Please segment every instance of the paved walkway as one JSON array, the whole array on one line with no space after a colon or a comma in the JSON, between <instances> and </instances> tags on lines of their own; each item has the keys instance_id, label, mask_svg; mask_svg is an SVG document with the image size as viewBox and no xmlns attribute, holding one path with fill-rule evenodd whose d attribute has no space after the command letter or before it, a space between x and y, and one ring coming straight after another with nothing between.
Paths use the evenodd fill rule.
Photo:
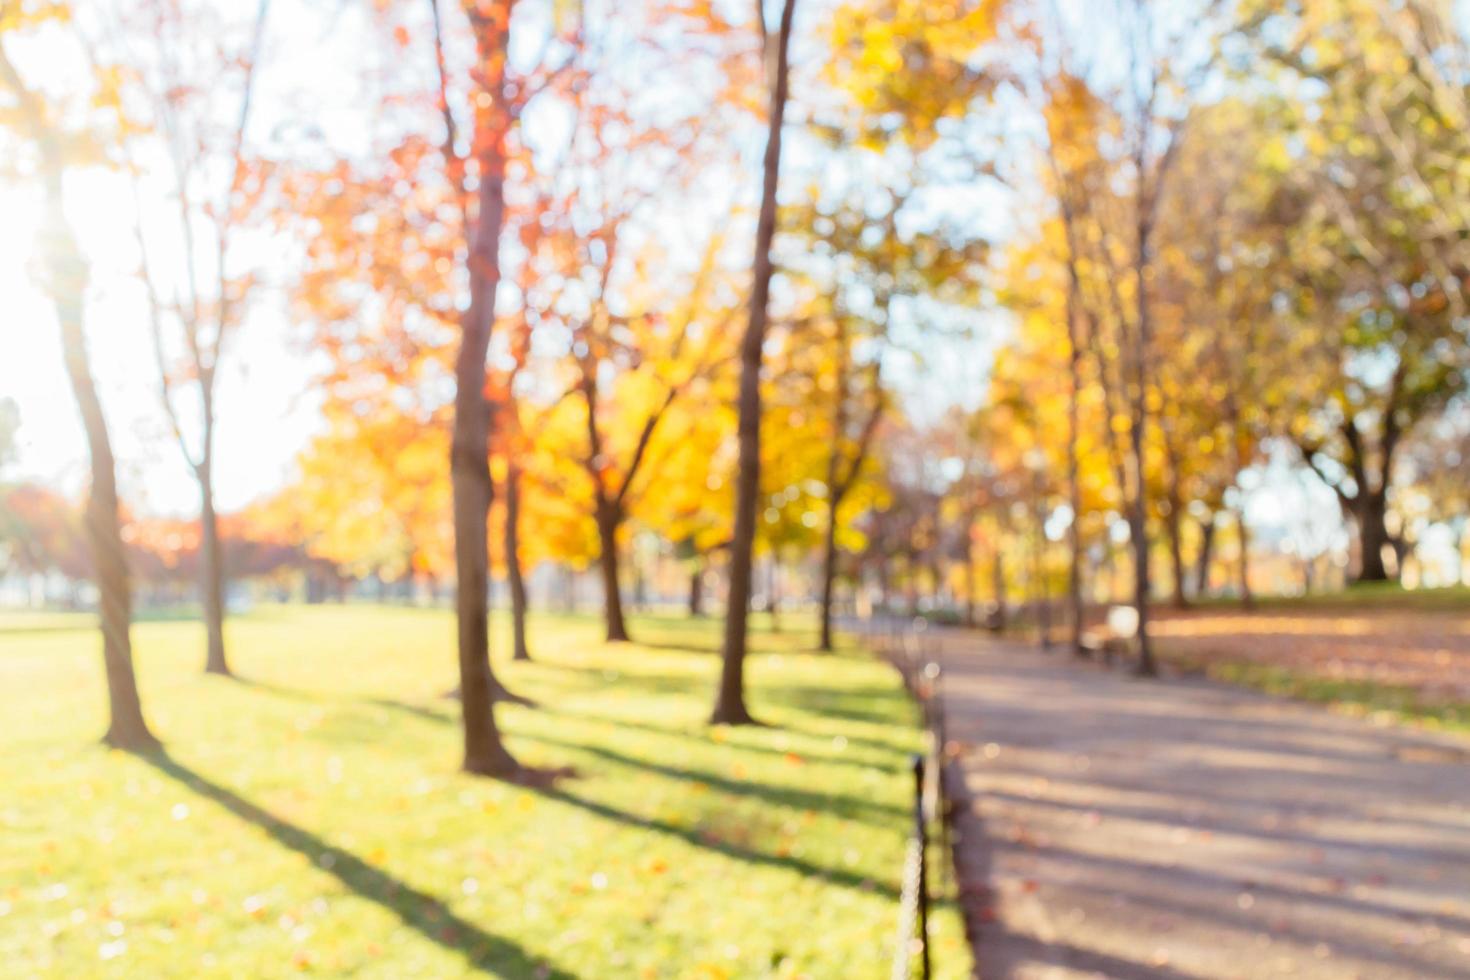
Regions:
<instances>
[{"instance_id":1,"label":"paved walkway","mask_svg":"<svg viewBox=\"0 0 1470 980\"><path fill-rule=\"evenodd\" d=\"M1094 977L1233 978L1470 978L1470 741L1370 723L1200 680L1142 681L1054 654L954 633L939 637L945 668L944 692L951 742L960 742L965 787L972 797L960 824L966 900L978 924L978 965L983 980Z\"/></svg>"}]
</instances>

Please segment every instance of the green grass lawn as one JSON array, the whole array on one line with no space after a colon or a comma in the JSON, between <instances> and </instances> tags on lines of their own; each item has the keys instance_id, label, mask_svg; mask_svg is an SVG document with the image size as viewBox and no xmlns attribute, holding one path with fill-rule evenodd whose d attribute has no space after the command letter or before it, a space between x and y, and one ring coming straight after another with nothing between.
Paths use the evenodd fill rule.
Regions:
<instances>
[{"instance_id":1,"label":"green grass lawn","mask_svg":"<svg viewBox=\"0 0 1470 980\"><path fill-rule=\"evenodd\" d=\"M453 622L447 611L361 606L261 608L228 624L227 637L240 682L202 676L203 631L195 622L144 622L134 629L145 709L169 754L147 759L105 749L99 638L77 618L6 616L0 625L0 977L263 977L306 974L363 977L887 977L896 936L898 879L909 821L908 755L920 746L914 711L892 671L860 652L813 656L811 631L757 632L749 672L752 708L771 728L713 730L704 725L716 673L717 623L642 618L631 625L639 644L605 646L594 619L533 619L533 665L504 664L505 634L496 633L497 668L510 687L540 703L499 709L512 751L531 765L575 768L577 775L541 792L460 775L457 705L438 696L454 684ZM939 908L934 951L938 977L968 977L969 959L956 909Z\"/></svg>"}]
</instances>

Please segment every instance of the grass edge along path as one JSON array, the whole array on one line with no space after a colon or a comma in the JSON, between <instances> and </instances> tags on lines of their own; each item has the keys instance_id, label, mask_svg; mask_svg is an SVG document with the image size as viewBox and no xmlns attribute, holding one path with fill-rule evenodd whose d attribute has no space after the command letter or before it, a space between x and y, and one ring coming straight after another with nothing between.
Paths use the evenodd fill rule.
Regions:
<instances>
[{"instance_id":1,"label":"grass edge along path","mask_svg":"<svg viewBox=\"0 0 1470 980\"><path fill-rule=\"evenodd\" d=\"M1412 686L1326 677L1314 673L1220 655L1170 652L1165 646L1161 651L1161 660L1183 673L1201 675L1217 681L1299 701L1326 705L1345 714L1369 718L1382 723L1396 723L1470 736L1470 702L1443 701L1425 697Z\"/></svg>"}]
</instances>

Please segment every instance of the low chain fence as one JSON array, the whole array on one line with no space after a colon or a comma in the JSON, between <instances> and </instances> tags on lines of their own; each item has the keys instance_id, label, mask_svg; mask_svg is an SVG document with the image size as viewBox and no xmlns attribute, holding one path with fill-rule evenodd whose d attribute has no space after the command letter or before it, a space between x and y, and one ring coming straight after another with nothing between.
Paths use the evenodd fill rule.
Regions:
<instances>
[{"instance_id":1,"label":"low chain fence","mask_svg":"<svg viewBox=\"0 0 1470 980\"><path fill-rule=\"evenodd\" d=\"M943 774L947 741L942 693L943 673L940 647L925 620L887 617L854 623L851 629L865 636L871 648L894 666L920 709L926 737L925 750L912 758L913 822L902 875L898 931L892 974L893 980L908 980L916 976L929 980L931 975L930 912L935 896L947 892L951 885L951 806ZM931 840L930 827L937 831L941 856L939 891L933 889L928 851Z\"/></svg>"}]
</instances>

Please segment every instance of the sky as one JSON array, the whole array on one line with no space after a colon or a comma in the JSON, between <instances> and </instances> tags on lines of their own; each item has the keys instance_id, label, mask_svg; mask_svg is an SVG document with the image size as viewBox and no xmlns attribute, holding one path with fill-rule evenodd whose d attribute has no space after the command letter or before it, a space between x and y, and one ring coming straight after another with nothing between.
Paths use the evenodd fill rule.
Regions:
<instances>
[{"instance_id":1,"label":"sky","mask_svg":"<svg viewBox=\"0 0 1470 980\"><path fill-rule=\"evenodd\" d=\"M86 448L79 415L63 367L61 341L49 303L32 280L33 264L29 253L39 209L33 195L0 191L0 213L5 216L0 241L0 291L10 308L0 331L0 396L15 399L20 411L18 460L8 477L32 478L78 493L86 484ZM280 310L262 307L251 316L228 353L220 384L218 485L221 509L233 510L282 484L292 458L316 426L309 357ZM198 509L197 492L162 411L149 331L142 304L116 273L99 262L88 294L88 333L95 372L119 460L124 494L135 508L159 513L182 514ZM69 188L71 212L106 211L116 191L107 181L78 180ZM93 241L88 251L104 254L113 246Z\"/></svg>"},{"instance_id":2,"label":"sky","mask_svg":"<svg viewBox=\"0 0 1470 980\"><path fill-rule=\"evenodd\" d=\"M67 214L91 263L86 312L93 367L111 430L124 499L138 511L179 516L198 512L198 491L162 408L145 295L133 274L139 258L133 235L132 185L118 174L89 169L72 171L66 178ZM294 458L321 424L312 379L321 366L307 346L304 329L290 316L282 289L264 288L222 358L219 378L216 469L218 506L233 511L284 486ZM4 474L10 479L33 479L79 494L87 483L86 445L78 411L66 378L56 318L36 281L33 248L42 198L34 185L0 178L0 292L9 308L0 320L0 398L13 398L21 414L17 460ZM341 120L357 95L339 72L313 72L324 64L348 64L362 24L335 4L299 0L276 5L274 71L262 71L255 117L261 132L299 114L304 98L316 117ZM34 85L65 86L67 68L46 69L48 61L64 66L71 53L68 38L44 37L39 44L12 52ZM248 262L259 264L278 287L288 274L269 253L290 254L278 244L256 244ZM165 200L144 188L145 222L160 225L171 219ZM168 241L160 238L151 245L156 265L166 265Z\"/></svg>"}]
</instances>

